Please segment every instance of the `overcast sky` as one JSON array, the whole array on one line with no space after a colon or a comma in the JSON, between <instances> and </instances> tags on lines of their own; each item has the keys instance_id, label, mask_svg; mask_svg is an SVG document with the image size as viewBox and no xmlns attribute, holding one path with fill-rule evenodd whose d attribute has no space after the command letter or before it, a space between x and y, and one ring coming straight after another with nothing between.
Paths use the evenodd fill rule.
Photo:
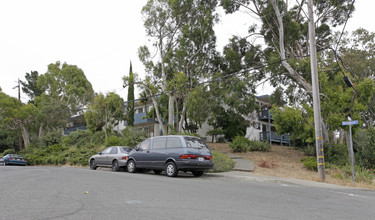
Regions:
<instances>
[{"instance_id":1,"label":"overcast sky","mask_svg":"<svg viewBox=\"0 0 375 220\"><path fill-rule=\"evenodd\" d=\"M25 74L31 71L38 71L40 75L46 73L48 64L59 61L78 66L82 69L96 92L115 92L126 100L127 89L122 89L122 77L128 74L130 61L133 65L133 71L144 76L144 68L138 58L137 51L140 46L147 44L147 40L140 11L148 0L0 0L0 86L5 93L15 97L19 96L17 90L12 88L17 85L18 78L24 81ZM220 51L232 35L245 35L252 17L240 12L234 15L226 15L221 17L222 21L216 26L217 41ZM370 0L357 0L354 15L348 22L346 30L353 30L359 27L375 32L373 9L375 2ZM26 94L21 94L22 102L28 102ZM260 89L258 96L267 93Z\"/></svg>"}]
</instances>

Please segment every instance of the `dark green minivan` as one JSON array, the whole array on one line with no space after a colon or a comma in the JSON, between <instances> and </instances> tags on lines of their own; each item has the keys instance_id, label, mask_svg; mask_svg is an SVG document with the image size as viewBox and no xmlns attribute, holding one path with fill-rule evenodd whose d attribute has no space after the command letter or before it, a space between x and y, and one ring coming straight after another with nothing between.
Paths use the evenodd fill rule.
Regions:
<instances>
[{"instance_id":1,"label":"dark green minivan","mask_svg":"<svg viewBox=\"0 0 375 220\"><path fill-rule=\"evenodd\" d=\"M212 155L211 151L203 140L197 137L176 135L172 135L168 136L164 136L152 137L147 139L135 147L129 154L127 164L127 168L128 172L133 173L140 169L153 170L156 174L160 174L164 170L167 176L173 177L177 176L178 172L181 171L187 172L188 171L192 172L194 176L201 176L209 169L213 168Z\"/></svg>"}]
</instances>

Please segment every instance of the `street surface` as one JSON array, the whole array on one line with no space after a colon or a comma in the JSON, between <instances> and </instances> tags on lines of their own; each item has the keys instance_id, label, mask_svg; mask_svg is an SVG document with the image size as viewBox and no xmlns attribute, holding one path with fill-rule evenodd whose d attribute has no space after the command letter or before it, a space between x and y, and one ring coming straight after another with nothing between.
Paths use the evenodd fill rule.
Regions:
<instances>
[{"instance_id":1,"label":"street surface","mask_svg":"<svg viewBox=\"0 0 375 220\"><path fill-rule=\"evenodd\" d=\"M294 184L287 184L280 182L260 182L255 180L230 178L214 174L207 174L198 178L194 177L189 173L185 174L181 173L177 178L169 178L164 175L157 175L150 173L142 173L113 172L108 169L104 169L93 171L87 168L14 166L0 166L0 219L119 219L228 219L232 220L241 219L375 219L375 191L354 189L317 187Z\"/></svg>"}]
</instances>

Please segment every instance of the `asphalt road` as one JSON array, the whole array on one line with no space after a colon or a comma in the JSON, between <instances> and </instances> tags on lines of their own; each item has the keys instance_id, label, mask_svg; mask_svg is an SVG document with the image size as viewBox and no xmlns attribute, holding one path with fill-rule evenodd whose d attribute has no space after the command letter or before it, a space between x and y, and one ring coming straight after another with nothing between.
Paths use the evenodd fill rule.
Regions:
<instances>
[{"instance_id":1,"label":"asphalt road","mask_svg":"<svg viewBox=\"0 0 375 220\"><path fill-rule=\"evenodd\" d=\"M156 175L151 173L135 174L124 172L113 172L108 169L94 171L82 168L54 167L23 167L8 166L0 168L0 219L168 219L288 219L375 219L375 191L367 190L313 187L294 184L263 182L252 180L231 178L208 174L198 178L194 177L190 174L182 175L175 178L169 178L164 175Z\"/></svg>"}]
</instances>

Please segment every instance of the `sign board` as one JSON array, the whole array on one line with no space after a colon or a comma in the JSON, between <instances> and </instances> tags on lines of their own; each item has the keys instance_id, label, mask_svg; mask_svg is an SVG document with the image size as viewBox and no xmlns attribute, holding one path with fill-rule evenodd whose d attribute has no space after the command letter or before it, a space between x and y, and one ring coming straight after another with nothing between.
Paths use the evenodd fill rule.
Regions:
<instances>
[{"instance_id":1,"label":"sign board","mask_svg":"<svg viewBox=\"0 0 375 220\"><path fill-rule=\"evenodd\" d=\"M354 125L358 124L358 120L353 120L355 121L346 121L342 122L343 127L345 125Z\"/></svg>"}]
</instances>

